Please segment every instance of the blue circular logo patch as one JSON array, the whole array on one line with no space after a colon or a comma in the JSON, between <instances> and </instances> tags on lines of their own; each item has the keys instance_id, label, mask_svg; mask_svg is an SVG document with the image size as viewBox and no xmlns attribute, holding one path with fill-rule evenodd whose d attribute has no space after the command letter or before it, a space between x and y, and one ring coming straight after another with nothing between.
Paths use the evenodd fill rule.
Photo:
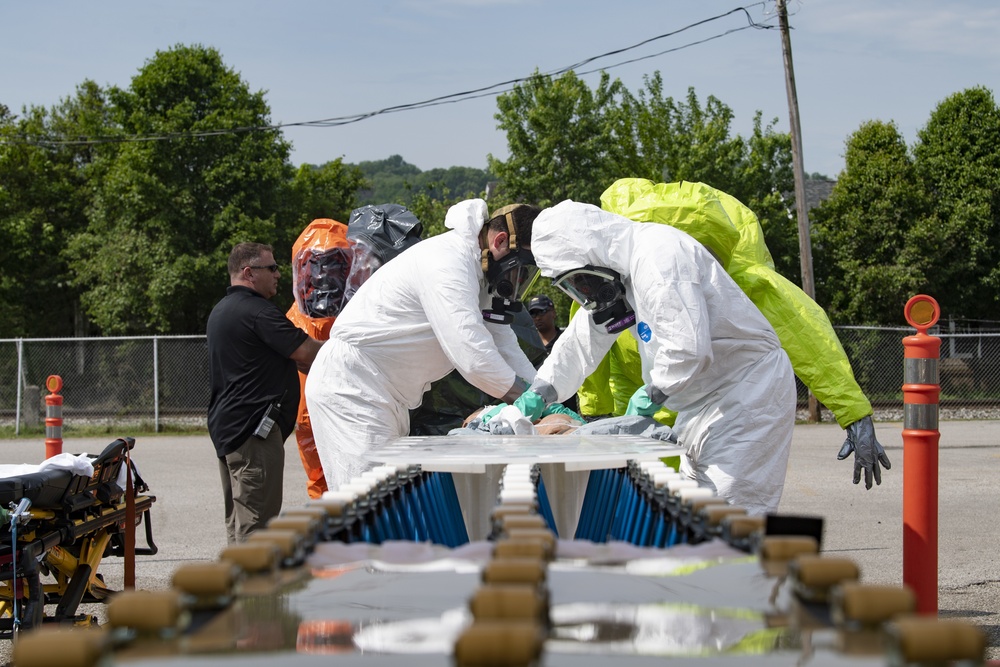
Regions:
<instances>
[{"instance_id":1,"label":"blue circular logo patch","mask_svg":"<svg viewBox=\"0 0 1000 667\"><path fill-rule=\"evenodd\" d=\"M651 338L652 334L650 326L644 322L639 322L637 326L637 330L640 338L645 342L649 342Z\"/></svg>"}]
</instances>

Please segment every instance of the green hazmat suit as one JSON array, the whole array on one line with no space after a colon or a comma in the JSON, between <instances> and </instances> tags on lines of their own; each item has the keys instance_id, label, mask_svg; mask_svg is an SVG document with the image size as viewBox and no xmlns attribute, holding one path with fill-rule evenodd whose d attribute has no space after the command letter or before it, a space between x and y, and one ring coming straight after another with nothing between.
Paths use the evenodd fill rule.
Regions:
<instances>
[{"instance_id":1,"label":"green hazmat suit","mask_svg":"<svg viewBox=\"0 0 1000 667\"><path fill-rule=\"evenodd\" d=\"M858 385L845 352L825 312L797 286L776 272L758 220L752 211L732 196L702 183L683 182L655 184L647 179L625 178L615 182L601 196L601 208L636 221L668 224L684 231L707 247L773 326L792 364L795 374L832 413L843 428L873 413L871 404ZM632 393L642 385L640 362L635 339L626 330L597 370L585 381L579 392L581 415L623 414ZM664 423L672 424L674 415L662 409L655 417Z\"/></svg>"}]
</instances>

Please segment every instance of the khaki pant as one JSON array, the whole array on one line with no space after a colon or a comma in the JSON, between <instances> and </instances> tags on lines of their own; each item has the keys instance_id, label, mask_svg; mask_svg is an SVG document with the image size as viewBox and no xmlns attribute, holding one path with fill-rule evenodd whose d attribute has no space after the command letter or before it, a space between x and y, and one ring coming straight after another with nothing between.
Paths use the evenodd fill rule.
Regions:
<instances>
[{"instance_id":1,"label":"khaki pant","mask_svg":"<svg viewBox=\"0 0 1000 667\"><path fill-rule=\"evenodd\" d=\"M236 451L219 460L219 467L223 490L228 543L242 542L254 531L263 528L268 521L279 513L281 508L284 458L283 443L279 427L275 426L264 441L251 435Z\"/></svg>"}]
</instances>

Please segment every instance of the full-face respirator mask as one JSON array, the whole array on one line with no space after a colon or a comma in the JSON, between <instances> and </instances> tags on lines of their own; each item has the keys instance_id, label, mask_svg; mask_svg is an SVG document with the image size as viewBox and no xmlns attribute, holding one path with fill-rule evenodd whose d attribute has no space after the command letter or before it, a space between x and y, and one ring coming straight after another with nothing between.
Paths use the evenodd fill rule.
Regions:
<instances>
[{"instance_id":1,"label":"full-face respirator mask","mask_svg":"<svg viewBox=\"0 0 1000 667\"><path fill-rule=\"evenodd\" d=\"M625 290L620 274L613 270L591 265L567 271L554 278L553 284L591 313L595 323L604 324L607 333L618 333L634 325L637 317L625 297Z\"/></svg>"},{"instance_id":2,"label":"full-face respirator mask","mask_svg":"<svg viewBox=\"0 0 1000 667\"><path fill-rule=\"evenodd\" d=\"M523 204L515 204L498 209L484 225L481 233L482 261L483 270L486 276L491 303L491 308L482 311L484 319L489 322L504 324L512 324L515 314L523 309L522 299L537 279L539 272L531 251L518 245L514 216L514 211ZM509 241L509 252L501 260L494 259L488 248L488 231L490 222L501 216L505 219Z\"/></svg>"},{"instance_id":3,"label":"full-face respirator mask","mask_svg":"<svg viewBox=\"0 0 1000 667\"><path fill-rule=\"evenodd\" d=\"M345 302L345 288L351 267L353 250L347 247L335 247L326 250L308 249L301 251L296 269L297 273L295 277L296 297L300 310L310 318L328 318L338 316Z\"/></svg>"}]
</instances>

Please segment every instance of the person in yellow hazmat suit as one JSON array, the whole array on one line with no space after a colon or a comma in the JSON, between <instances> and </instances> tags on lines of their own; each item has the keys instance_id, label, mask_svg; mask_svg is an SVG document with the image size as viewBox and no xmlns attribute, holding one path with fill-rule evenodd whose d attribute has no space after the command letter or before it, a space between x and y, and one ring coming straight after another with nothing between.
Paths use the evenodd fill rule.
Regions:
<instances>
[{"instance_id":1,"label":"person in yellow hazmat suit","mask_svg":"<svg viewBox=\"0 0 1000 667\"><path fill-rule=\"evenodd\" d=\"M863 472L867 489L881 482L880 465L888 469L892 466L881 444L877 441L871 418L874 410L855 379L848 358L824 310L798 287L776 272L755 213L732 196L700 182L657 183L636 177L616 180L601 196L601 208L639 222L659 222L683 230L707 247L770 322L789 357L796 375L831 412L848 435L837 456L840 461L855 453L854 483L858 484ZM642 391L641 367L636 339L626 329L594 374L580 388L580 410L583 415L627 414L629 403L636 404L636 394ZM674 415L662 409L654 416L663 423L672 424Z\"/></svg>"}]
</instances>

